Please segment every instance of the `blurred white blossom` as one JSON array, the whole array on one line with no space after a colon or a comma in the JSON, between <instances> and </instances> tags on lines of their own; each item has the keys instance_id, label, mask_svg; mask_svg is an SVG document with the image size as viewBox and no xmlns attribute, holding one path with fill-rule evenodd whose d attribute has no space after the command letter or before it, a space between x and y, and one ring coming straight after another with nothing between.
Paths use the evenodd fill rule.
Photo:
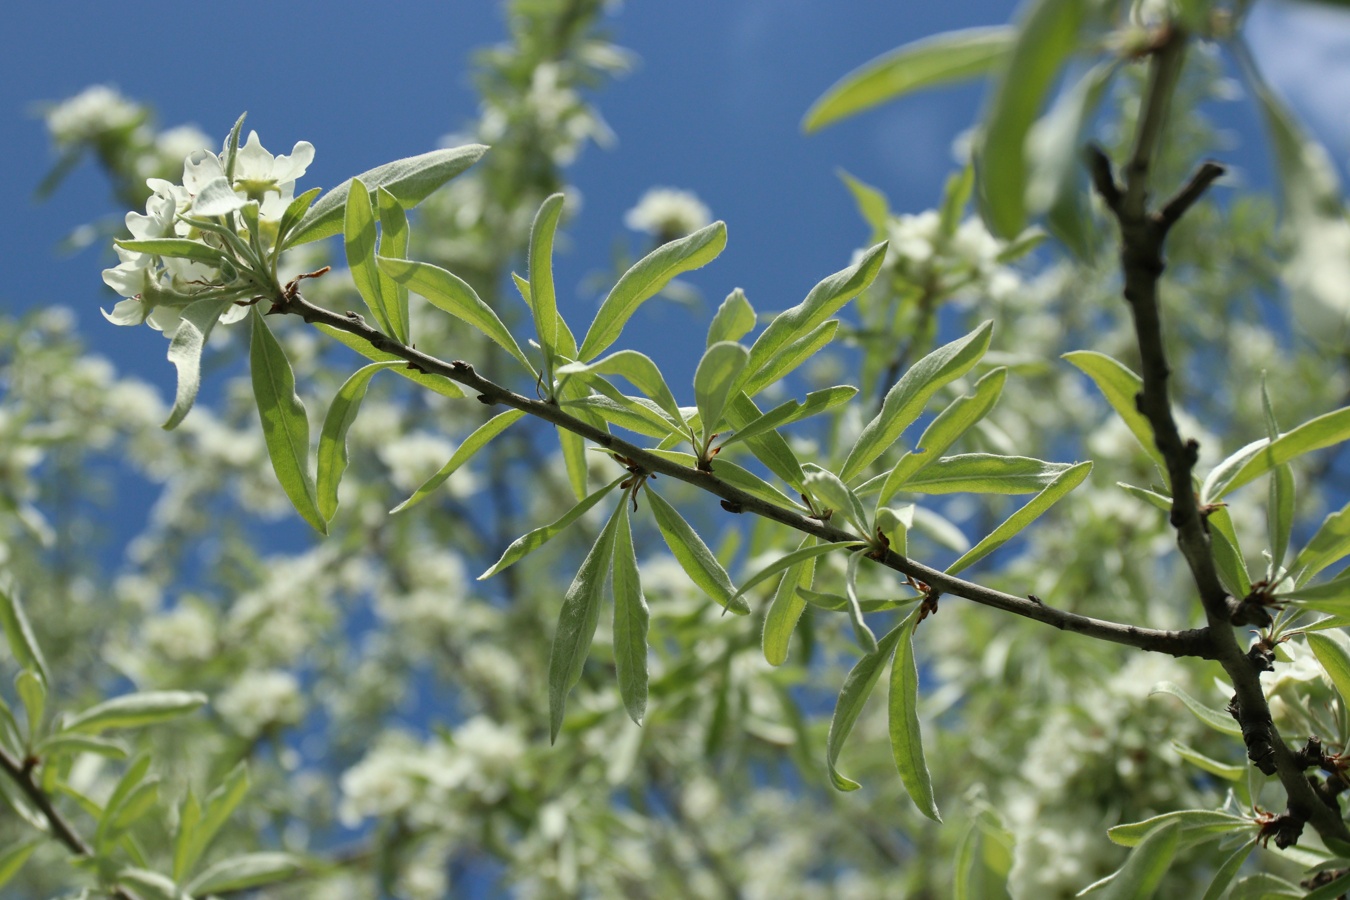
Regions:
<instances>
[{"instance_id":1,"label":"blurred white blossom","mask_svg":"<svg viewBox=\"0 0 1350 900\"><path fill-rule=\"evenodd\" d=\"M692 192L670 188L661 187L649 189L640 199L636 205L625 213L624 222L628 228L653 235L665 242L684 236L708 225L712 221L710 209Z\"/></svg>"}]
</instances>

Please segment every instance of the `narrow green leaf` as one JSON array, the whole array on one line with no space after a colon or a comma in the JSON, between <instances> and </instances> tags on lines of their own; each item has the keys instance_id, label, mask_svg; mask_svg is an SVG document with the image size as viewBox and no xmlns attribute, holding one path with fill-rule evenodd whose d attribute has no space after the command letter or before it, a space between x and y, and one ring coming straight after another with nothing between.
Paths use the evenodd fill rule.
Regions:
<instances>
[{"instance_id":1,"label":"narrow green leaf","mask_svg":"<svg viewBox=\"0 0 1350 900\"><path fill-rule=\"evenodd\" d=\"M291 245L290 234L295 227L306 214L322 189L318 187L314 187L294 197L283 214L278 225L278 235L274 249L273 258L279 256L280 252Z\"/></svg>"},{"instance_id":2,"label":"narrow green leaf","mask_svg":"<svg viewBox=\"0 0 1350 900\"><path fill-rule=\"evenodd\" d=\"M115 245L124 249L166 258L181 258L205 263L213 267L219 267L225 259L224 252L200 241L176 238L161 238L145 240L114 240Z\"/></svg>"},{"instance_id":3,"label":"narrow green leaf","mask_svg":"<svg viewBox=\"0 0 1350 900\"><path fill-rule=\"evenodd\" d=\"M16 692L24 707L29 737L29 741L37 741L42 735L41 725L46 705L46 684L41 675L31 668L19 671L15 679Z\"/></svg>"},{"instance_id":4,"label":"narrow green leaf","mask_svg":"<svg viewBox=\"0 0 1350 900\"><path fill-rule=\"evenodd\" d=\"M558 315L552 267L554 239L564 203L564 194L556 193L546 198L535 217L531 231L528 252L530 295L530 303L538 336L547 359L555 356L557 347Z\"/></svg>"},{"instance_id":5,"label":"narrow green leaf","mask_svg":"<svg viewBox=\"0 0 1350 900\"><path fill-rule=\"evenodd\" d=\"M708 347L720 341L737 341L753 330L757 321L755 311L740 288L736 288L730 293L719 307L710 325L706 341Z\"/></svg>"},{"instance_id":6,"label":"narrow green leaf","mask_svg":"<svg viewBox=\"0 0 1350 900\"><path fill-rule=\"evenodd\" d=\"M1227 895L1229 889L1257 844L1257 838L1254 837L1233 851L1217 869L1211 882L1201 900L1220 900Z\"/></svg>"},{"instance_id":7,"label":"narrow green leaf","mask_svg":"<svg viewBox=\"0 0 1350 900\"><path fill-rule=\"evenodd\" d=\"M1189 809L1164 813L1139 822L1119 825L1109 828L1107 834L1111 841L1120 846L1135 847L1146 841L1149 835L1166 825L1173 825L1182 834L1216 836L1252 828L1252 819L1220 811L1199 809Z\"/></svg>"},{"instance_id":8,"label":"narrow green leaf","mask_svg":"<svg viewBox=\"0 0 1350 900\"><path fill-rule=\"evenodd\" d=\"M1241 728L1233 717L1226 712L1203 704L1174 683L1164 681L1154 686L1149 695L1169 694L1180 699L1202 723L1221 733L1237 737L1241 737Z\"/></svg>"},{"instance_id":9,"label":"narrow green leaf","mask_svg":"<svg viewBox=\"0 0 1350 900\"><path fill-rule=\"evenodd\" d=\"M1040 491L1055 483L1072 466L1062 463L1054 463L1026 457L1013 457L979 453L971 453L941 458L925 466L919 473L908 478L902 487L903 491L930 494L965 493L1022 494ZM859 493L866 493L860 488Z\"/></svg>"},{"instance_id":10,"label":"narrow green leaf","mask_svg":"<svg viewBox=\"0 0 1350 900\"><path fill-rule=\"evenodd\" d=\"M58 733L44 738L34 749L35 754L43 758L46 764L50 765L56 760L67 755L83 753L91 753L111 759L125 759L128 755L126 747L118 741L87 734Z\"/></svg>"},{"instance_id":11,"label":"narrow green leaf","mask_svg":"<svg viewBox=\"0 0 1350 900\"><path fill-rule=\"evenodd\" d=\"M1027 137L1067 58L1075 51L1086 6L1076 0L1035 0L1021 22L1006 67L992 88L980 140L975 155L977 181L983 216L992 233L1007 240L1016 237L1026 225L1025 197L1028 180L1026 153Z\"/></svg>"},{"instance_id":12,"label":"narrow green leaf","mask_svg":"<svg viewBox=\"0 0 1350 900\"><path fill-rule=\"evenodd\" d=\"M1155 462L1165 478L1167 471L1167 466L1156 444L1151 425L1136 406L1136 398L1142 391L1142 379L1126 366L1107 355L1094 351L1073 351L1062 356L1091 379L1108 403L1124 422L1141 446Z\"/></svg>"},{"instance_id":13,"label":"narrow green leaf","mask_svg":"<svg viewBox=\"0 0 1350 900\"><path fill-rule=\"evenodd\" d=\"M378 188L376 192L376 204L381 228L380 255L393 258L406 258L410 239L408 221L404 208L386 188ZM396 282L385 273L380 272L381 284L380 293L385 299L385 311L389 319L392 336L405 345L410 344L409 290L406 286Z\"/></svg>"},{"instance_id":14,"label":"narrow green leaf","mask_svg":"<svg viewBox=\"0 0 1350 900\"><path fill-rule=\"evenodd\" d=\"M195 866L220 829L229 818L247 793L250 783L246 763L240 762L226 776L222 783L212 791L200 805L198 820L193 827L185 830L180 827L175 847L174 866L175 879L182 880Z\"/></svg>"},{"instance_id":15,"label":"narrow green leaf","mask_svg":"<svg viewBox=\"0 0 1350 900\"><path fill-rule=\"evenodd\" d=\"M800 463L791 447L782 436L771 430L746 438L745 442L752 453L776 475L799 492L805 489L804 476ZM736 429L745 427L759 419L763 412L745 392L738 391L725 411L730 425ZM720 476L725 464L720 462L714 469Z\"/></svg>"},{"instance_id":16,"label":"narrow green leaf","mask_svg":"<svg viewBox=\"0 0 1350 900\"><path fill-rule=\"evenodd\" d=\"M47 665L17 590L7 577L0 577L0 621L12 656L23 668L36 670L45 681L51 681Z\"/></svg>"},{"instance_id":17,"label":"narrow green leaf","mask_svg":"<svg viewBox=\"0 0 1350 900\"><path fill-rule=\"evenodd\" d=\"M539 375L515 340L495 312L482 300L468 283L446 270L428 263L377 256L376 262L380 271L399 283L422 296L435 306L478 329L517 359L534 376Z\"/></svg>"},{"instance_id":18,"label":"narrow green leaf","mask_svg":"<svg viewBox=\"0 0 1350 900\"><path fill-rule=\"evenodd\" d=\"M856 541L839 541L804 547L789 553L762 568L743 583L733 596L733 600L738 599L763 581L807 559L812 559L836 549L847 548L854 549L864 545Z\"/></svg>"},{"instance_id":19,"label":"narrow green leaf","mask_svg":"<svg viewBox=\"0 0 1350 900\"><path fill-rule=\"evenodd\" d=\"M493 576L552 539L579 519L624 480L629 476L625 474L586 497L556 521L531 531L511 543L496 563L477 578L481 581Z\"/></svg>"},{"instance_id":20,"label":"narrow green leaf","mask_svg":"<svg viewBox=\"0 0 1350 900\"><path fill-rule=\"evenodd\" d=\"M838 169L836 173L852 195L860 216L872 229L871 241L875 242L885 237L891 215L888 201L884 193L871 185L863 182L842 169Z\"/></svg>"},{"instance_id":21,"label":"narrow green leaf","mask_svg":"<svg viewBox=\"0 0 1350 900\"><path fill-rule=\"evenodd\" d=\"M1338 875L1305 894L1293 894L1301 900L1340 900L1350 888L1350 872L1341 871Z\"/></svg>"},{"instance_id":22,"label":"narrow green leaf","mask_svg":"<svg viewBox=\"0 0 1350 900\"><path fill-rule=\"evenodd\" d=\"M1076 487L1086 478L1092 467L1090 460L1066 468L1055 480L954 563L946 570L948 574L955 574L992 552L1018 533Z\"/></svg>"},{"instance_id":23,"label":"narrow green leaf","mask_svg":"<svg viewBox=\"0 0 1350 900\"><path fill-rule=\"evenodd\" d=\"M327 533L326 522L318 510L316 488L308 470L309 424L304 406L295 392L293 372L282 348L255 307L251 314L253 319L250 361L253 388L265 441L274 470L283 489L300 515L323 535Z\"/></svg>"},{"instance_id":24,"label":"narrow green leaf","mask_svg":"<svg viewBox=\"0 0 1350 900\"><path fill-rule=\"evenodd\" d=\"M1017 32L1009 26L976 28L949 32L907 44L873 60L843 77L813 104L802 122L803 130L810 133L832 123L915 91L986 75L995 69L1008 55L1014 44Z\"/></svg>"},{"instance_id":25,"label":"narrow green leaf","mask_svg":"<svg viewBox=\"0 0 1350 900\"><path fill-rule=\"evenodd\" d=\"M775 383L816 355L823 348L833 341L839 327L839 319L829 319L786 345L780 352L769 358L753 376L746 379L741 391L753 397L770 385Z\"/></svg>"},{"instance_id":26,"label":"narrow green leaf","mask_svg":"<svg viewBox=\"0 0 1350 900\"><path fill-rule=\"evenodd\" d=\"M569 482L575 496L579 501L587 495L589 474L585 439L574 432L556 425L556 430ZM586 386L578 382L569 382L562 384L555 397L561 403L580 398L587 393ZM577 417L595 426L601 430L607 430L604 420L583 410L574 410Z\"/></svg>"},{"instance_id":27,"label":"narrow green leaf","mask_svg":"<svg viewBox=\"0 0 1350 900\"><path fill-rule=\"evenodd\" d=\"M629 715L636 724L641 725L646 709L648 693L648 646L649 610L641 588L639 572L632 538L627 502L620 502L618 513L620 520L615 530L613 572L614 615L613 624L613 637L616 671L622 700Z\"/></svg>"},{"instance_id":28,"label":"narrow green leaf","mask_svg":"<svg viewBox=\"0 0 1350 900\"><path fill-rule=\"evenodd\" d=\"M152 810L159 800L159 778L152 778L138 784L126 794L116 806L110 802L95 832L94 843L96 848L108 848L121 838L128 829Z\"/></svg>"},{"instance_id":29,"label":"narrow green leaf","mask_svg":"<svg viewBox=\"0 0 1350 900\"><path fill-rule=\"evenodd\" d=\"M151 760L148 755L142 754L131 763L116 784L104 805L98 828L100 833L104 833L126 801L142 783L149 771Z\"/></svg>"},{"instance_id":30,"label":"narrow green leaf","mask_svg":"<svg viewBox=\"0 0 1350 900\"><path fill-rule=\"evenodd\" d=\"M1104 900L1146 900L1153 896L1170 866L1178 846L1180 827L1176 822L1167 822L1159 825L1137 844L1102 896Z\"/></svg>"},{"instance_id":31,"label":"narrow green leaf","mask_svg":"<svg viewBox=\"0 0 1350 900\"><path fill-rule=\"evenodd\" d=\"M619 336L625 324L642 303L658 293L677 275L700 268L715 259L727 245L726 223L717 221L682 238L661 245L645 256L624 273L603 302L581 345L577 358L588 362L610 346ZM740 302L745 305L734 312L742 318L749 305L740 293ZM750 310L750 323L741 334L754 326L753 310ZM742 335L736 335L726 340L734 340Z\"/></svg>"},{"instance_id":32,"label":"narrow green leaf","mask_svg":"<svg viewBox=\"0 0 1350 900\"><path fill-rule=\"evenodd\" d=\"M715 474L717 478L766 502L798 511L805 512L805 507L770 484L744 468L730 461L718 458ZM695 468L696 462L694 455L684 452L658 449L650 451L655 455L690 468Z\"/></svg>"},{"instance_id":33,"label":"narrow green leaf","mask_svg":"<svg viewBox=\"0 0 1350 900\"><path fill-rule=\"evenodd\" d=\"M870 540L873 536L870 521L862 504L854 492L849 489L837 475L814 464L809 463L804 466L806 492L827 507L842 516L863 536Z\"/></svg>"},{"instance_id":34,"label":"narrow green leaf","mask_svg":"<svg viewBox=\"0 0 1350 900\"><path fill-rule=\"evenodd\" d=\"M372 169L357 176L368 189L384 188L406 208L414 207L439 187L474 164L489 149L482 145L467 145L459 147L443 149L395 161ZM352 181L348 180L319 199L302 218L288 240L288 247L317 240L339 233L342 229L344 209Z\"/></svg>"},{"instance_id":35,"label":"narrow green leaf","mask_svg":"<svg viewBox=\"0 0 1350 900\"><path fill-rule=\"evenodd\" d=\"M1350 615L1350 572L1344 572L1332 580L1313 585L1306 585L1295 590L1278 592L1275 596L1278 600L1337 616Z\"/></svg>"},{"instance_id":36,"label":"narrow green leaf","mask_svg":"<svg viewBox=\"0 0 1350 900\"><path fill-rule=\"evenodd\" d=\"M751 347L749 362L744 373L746 392L752 395L757 392L750 386L757 383L756 376L797 340L806 336L821 325L845 304L868 287L875 278L884 262L886 245L882 243L868 248L853 265L822 280L809 293L802 303L777 315Z\"/></svg>"},{"instance_id":37,"label":"narrow green leaf","mask_svg":"<svg viewBox=\"0 0 1350 900\"><path fill-rule=\"evenodd\" d=\"M97 704L66 720L62 730L66 732L98 733L110 729L135 728L167 721L191 713L207 702L207 696L199 692L176 691L147 691L120 696Z\"/></svg>"},{"instance_id":38,"label":"narrow green leaf","mask_svg":"<svg viewBox=\"0 0 1350 900\"><path fill-rule=\"evenodd\" d=\"M904 486L907 480L935 461L970 428L986 416L998 402L1007 374L1007 368L1000 367L993 370L978 381L972 394L958 398L939 414L922 434L914 450L907 453L897 463L883 483L877 503L877 507L884 506Z\"/></svg>"},{"instance_id":39,"label":"narrow green leaf","mask_svg":"<svg viewBox=\"0 0 1350 900\"><path fill-rule=\"evenodd\" d=\"M316 489L319 514L326 523L332 520L338 507L338 490L340 481L348 465L347 434L358 413L371 379L376 372L399 365L401 361L371 363L356 371L339 389L325 417L319 440Z\"/></svg>"},{"instance_id":40,"label":"narrow green leaf","mask_svg":"<svg viewBox=\"0 0 1350 900\"><path fill-rule=\"evenodd\" d=\"M0 887L2 887L16 875L40 843L40 839L35 838L15 845L6 850L0 851Z\"/></svg>"},{"instance_id":41,"label":"narrow green leaf","mask_svg":"<svg viewBox=\"0 0 1350 900\"><path fill-rule=\"evenodd\" d=\"M1226 780L1237 782L1245 776L1247 768L1246 764L1229 764L1211 758L1174 739L1171 743L1172 748L1183 759L1211 774Z\"/></svg>"},{"instance_id":42,"label":"narrow green leaf","mask_svg":"<svg viewBox=\"0 0 1350 900\"><path fill-rule=\"evenodd\" d=\"M1350 554L1350 502L1343 507L1327 516L1303 549L1299 551L1290 568L1297 585L1301 586L1324 569Z\"/></svg>"},{"instance_id":43,"label":"narrow green leaf","mask_svg":"<svg viewBox=\"0 0 1350 900\"><path fill-rule=\"evenodd\" d=\"M456 471L466 463L494 438L526 414L522 411L512 409L497 415L478 428L463 441L446 464L425 482L408 498L391 510L391 514L398 513L419 503L432 493Z\"/></svg>"},{"instance_id":44,"label":"narrow green leaf","mask_svg":"<svg viewBox=\"0 0 1350 900\"><path fill-rule=\"evenodd\" d=\"M1172 497L1122 482L1116 482L1117 486L1133 496L1164 512L1170 513L1172 506Z\"/></svg>"},{"instance_id":45,"label":"narrow green leaf","mask_svg":"<svg viewBox=\"0 0 1350 900\"><path fill-rule=\"evenodd\" d=\"M746 615L750 612L749 604L735 591L730 578L713 553L673 506L650 488L646 493L646 497L664 539L675 557L691 580L713 600L725 609L739 615Z\"/></svg>"},{"instance_id":46,"label":"narrow green leaf","mask_svg":"<svg viewBox=\"0 0 1350 900\"><path fill-rule=\"evenodd\" d=\"M827 766L833 785L840 791L854 791L861 785L843 775L835 768L838 757L886 663L890 661L909 619L894 628L878 642L877 650L862 657L850 672L843 683L831 721L827 744Z\"/></svg>"},{"instance_id":47,"label":"narrow green leaf","mask_svg":"<svg viewBox=\"0 0 1350 900\"><path fill-rule=\"evenodd\" d=\"M384 277L375 264L377 236L375 212L368 190L360 179L352 179L345 208L344 229L344 246L346 258L356 288L383 332L397 338L388 313L391 298L384 295Z\"/></svg>"},{"instance_id":48,"label":"narrow green leaf","mask_svg":"<svg viewBox=\"0 0 1350 900\"><path fill-rule=\"evenodd\" d=\"M192 302L183 310L181 320L170 343L167 358L177 369L177 383L175 399L170 415L162 427L166 430L172 430L181 422L193 405L200 386L200 369L202 352L211 332L222 315L233 304L229 298L210 297Z\"/></svg>"},{"instance_id":49,"label":"narrow green leaf","mask_svg":"<svg viewBox=\"0 0 1350 900\"><path fill-rule=\"evenodd\" d=\"M1220 506L1207 518L1210 525L1212 553L1217 572L1224 587L1236 598L1246 597L1250 593L1252 586L1245 559L1239 544L1235 528L1226 508Z\"/></svg>"},{"instance_id":50,"label":"narrow green leaf","mask_svg":"<svg viewBox=\"0 0 1350 900\"><path fill-rule=\"evenodd\" d=\"M563 600L550 656L549 669L550 743L555 742L563 721L567 696L580 679L593 637L596 629L618 522L627 499L622 500L584 560Z\"/></svg>"},{"instance_id":51,"label":"narrow green leaf","mask_svg":"<svg viewBox=\"0 0 1350 900\"><path fill-rule=\"evenodd\" d=\"M303 861L295 855L282 852L257 852L227 858L209 867L187 885L186 889L189 894L200 896L231 891L238 891L261 886L291 877L304 870Z\"/></svg>"},{"instance_id":52,"label":"narrow green leaf","mask_svg":"<svg viewBox=\"0 0 1350 900\"><path fill-rule=\"evenodd\" d=\"M824 610L835 612L848 611L849 599L842 595L820 592L800 587L797 591L799 596L811 605ZM922 598L918 595L898 599L872 598L859 597L859 605L864 613L888 611L908 606Z\"/></svg>"},{"instance_id":53,"label":"narrow green leaf","mask_svg":"<svg viewBox=\"0 0 1350 900\"><path fill-rule=\"evenodd\" d=\"M1341 443L1350 438L1350 407L1345 407L1313 419L1284 434L1274 442L1264 439L1251 443L1223 461L1206 477L1201 493L1202 504L1214 503L1228 493L1241 487L1278 466L1306 453Z\"/></svg>"},{"instance_id":54,"label":"narrow green leaf","mask_svg":"<svg viewBox=\"0 0 1350 900\"><path fill-rule=\"evenodd\" d=\"M120 869L116 875L116 880L120 885L132 887L136 896L144 896L154 900L184 900L184 894L172 880L162 874L135 866Z\"/></svg>"},{"instance_id":55,"label":"narrow green leaf","mask_svg":"<svg viewBox=\"0 0 1350 900\"><path fill-rule=\"evenodd\" d=\"M202 821L202 806L190 785L179 809L177 832L175 836L172 875L175 882L182 883L196 861L196 857L189 858L196 835Z\"/></svg>"},{"instance_id":56,"label":"narrow green leaf","mask_svg":"<svg viewBox=\"0 0 1350 900\"><path fill-rule=\"evenodd\" d=\"M1335 686L1341 699L1343 708L1350 709L1350 655L1339 642L1323 633L1312 633L1305 636L1307 643Z\"/></svg>"},{"instance_id":57,"label":"narrow green leaf","mask_svg":"<svg viewBox=\"0 0 1350 900\"><path fill-rule=\"evenodd\" d=\"M622 350L590 363L573 363L562 366L556 371L560 375L618 375L624 377L654 402L670 417L672 424L679 426L684 422L680 408L656 364L648 356L633 350Z\"/></svg>"},{"instance_id":58,"label":"narrow green leaf","mask_svg":"<svg viewBox=\"0 0 1350 900\"><path fill-rule=\"evenodd\" d=\"M392 369L395 373L434 392L453 399L458 399L466 396L463 390L454 382L442 376L423 372L410 368L406 362L393 354L378 350L362 339L350 333L322 323L315 323L315 328L369 360L377 362L396 362L401 365Z\"/></svg>"},{"instance_id":59,"label":"narrow green leaf","mask_svg":"<svg viewBox=\"0 0 1350 900\"><path fill-rule=\"evenodd\" d=\"M876 652L877 644L875 635L865 621L856 587L857 571L859 561L866 548L851 551L846 567L846 579L845 584L847 604L847 610L856 640L864 653Z\"/></svg>"},{"instance_id":60,"label":"narrow green leaf","mask_svg":"<svg viewBox=\"0 0 1350 900\"><path fill-rule=\"evenodd\" d=\"M798 591L810 587L814 577L815 558L808 558L789 568L782 577L769 606L763 625L762 644L766 660L773 666L780 666L786 661L792 636L806 603L805 597ZM808 534L799 545L798 550L813 546L817 539Z\"/></svg>"},{"instance_id":61,"label":"narrow green leaf","mask_svg":"<svg viewBox=\"0 0 1350 900\"><path fill-rule=\"evenodd\" d=\"M900 381L889 390L878 413L864 428L849 453L839 474L845 482L851 481L898 440L901 434L923 411L928 401L938 389L969 371L987 352L992 335L992 320L983 323L969 334L931 352L907 371Z\"/></svg>"},{"instance_id":62,"label":"narrow green leaf","mask_svg":"<svg viewBox=\"0 0 1350 900\"><path fill-rule=\"evenodd\" d=\"M732 435L718 443L723 447L782 428L787 425L836 408L848 402L858 393L858 389L851 386L837 386L810 392L801 402L789 400L738 428Z\"/></svg>"},{"instance_id":63,"label":"narrow green leaf","mask_svg":"<svg viewBox=\"0 0 1350 900\"><path fill-rule=\"evenodd\" d=\"M708 347L697 367L694 379L695 398L702 425L704 443L709 442L718 427L731 389L746 365L749 355L747 350L739 344L728 341L720 341Z\"/></svg>"},{"instance_id":64,"label":"narrow green leaf","mask_svg":"<svg viewBox=\"0 0 1350 900\"><path fill-rule=\"evenodd\" d=\"M889 732L894 759L905 789L920 811L935 822L942 822L935 800L934 791L924 754L917 707L919 679L913 645L913 636L922 612L916 608L901 624L892 667L888 701L889 713Z\"/></svg>"}]
</instances>

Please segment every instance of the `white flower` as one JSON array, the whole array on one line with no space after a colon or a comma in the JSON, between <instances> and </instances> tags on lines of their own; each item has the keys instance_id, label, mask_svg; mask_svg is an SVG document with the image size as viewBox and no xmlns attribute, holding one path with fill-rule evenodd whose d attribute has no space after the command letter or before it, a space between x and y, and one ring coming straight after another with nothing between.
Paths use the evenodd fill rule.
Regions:
<instances>
[{"instance_id":1,"label":"white flower","mask_svg":"<svg viewBox=\"0 0 1350 900\"><path fill-rule=\"evenodd\" d=\"M69 145L97 138L105 133L133 126L144 118L144 110L126 98L114 88L106 85L95 85L64 101L46 113L46 122L49 132L56 143Z\"/></svg>"},{"instance_id":2,"label":"white flower","mask_svg":"<svg viewBox=\"0 0 1350 900\"><path fill-rule=\"evenodd\" d=\"M916 264L926 263L933 256L933 249L941 224L940 215L935 211L929 210L916 215L905 214L889 220L887 227L887 236L889 241L888 254L892 259L903 260Z\"/></svg>"},{"instance_id":3,"label":"white flower","mask_svg":"<svg viewBox=\"0 0 1350 900\"><path fill-rule=\"evenodd\" d=\"M300 721L305 711L297 679L289 672L281 670L248 671L217 698L214 704L216 710L229 726L241 735L250 738L255 737L268 725L289 725Z\"/></svg>"},{"instance_id":4,"label":"white flower","mask_svg":"<svg viewBox=\"0 0 1350 900\"><path fill-rule=\"evenodd\" d=\"M215 622L200 606L193 604L181 604L173 610L149 621L145 628L144 637L147 645L159 655L176 662L198 662L208 660L215 651Z\"/></svg>"},{"instance_id":5,"label":"white flower","mask_svg":"<svg viewBox=\"0 0 1350 900\"><path fill-rule=\"evenodd\" d=\"M636 206L629 210L624 217L624 224L631 229L648 233L667 241L682 237L710 224L712 220L709 208L692 192L668 188L652 188L643 195Z\"/></svg>"},{"instance_id":6,"label":"white flower","mask_svg":"<svg viewBox=\"0 0 1350 900\"><path fill-rule=\"evenodd\" d=\"M439 435L425 431L415 431L383 444L378 450L379 459L390 469L390 477L401 490L412 491L432 475L452 457L457 447L455 443ZM469 472L460 471L453 476L448 486L459 495L472 492L474 482Z\"/></svg>"}]
</instances>

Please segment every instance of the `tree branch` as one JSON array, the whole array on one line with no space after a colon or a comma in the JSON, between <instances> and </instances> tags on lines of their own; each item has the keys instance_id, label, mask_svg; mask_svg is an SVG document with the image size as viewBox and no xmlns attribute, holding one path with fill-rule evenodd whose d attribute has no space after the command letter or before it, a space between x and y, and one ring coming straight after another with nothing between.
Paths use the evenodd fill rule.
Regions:
<instances>
[{"instance_id":1,"label":"tree branch","mask_svg":"<svg viewBox=\"0 0 1350 900\"><path fill-rule=\"evenodd\" d=\"M728 509L756 514L827 541L853 541L865 544L864 539L794 509L782 507L742 491L715 476L666 459L566 413L556 405L520 395L479 375L470 364L462 361L445 362L401 343L366 324L362 317L352 312L343 315L315 306L294 291L275 302L272 312L296 315L311 324L320 324L357 336L376 349L405 360L412 368L449 379L474 390L482 402L509 406L573 432L602 447L630 459L644 470L687 483L721 498ZM1036 599L1008 594L966 581L921 564L889 550L884 556L868 558L929 585L937 592L953 595L1069 631L1124 645L1180 657L1216 658L1205 630L1163 631L1106 621L1055 609Z\"/></svg>"},{"instance_id":2,"label":"tree branch","mask_svg":"<svg viewBox=\"0 0 1350 900\"><path fill-rule=\"evenodd\" d=\"M1277 774L1288 795L1291 831L1277 839L1293 843L1304 822L1311 822L1323 838L1350 842L1350 834L1335 803L1325 803L1310 784L1293 750L1277 735L1259 679L1259 669L1240 647L1233 628L1235 604L1221 585L1213 559L1207 524L1191 484L1199 446L1194 439L1183 439L1174 417L1167 385L1171 370L1165 352L1158 288L1164 269L1163 247L1170 228L1224 170L1216 163L1205 163L1182 189L1155 214L1147 209L1150 171L1185 54L1187 35L1175 27L1164 34L1153 53L1147 93L1144 98L1134 150L1125 170L1124 188L1117 183L1109 160L1099 148L1088 148L1093 183L1119 222L1124 295L1132 314L1141 361L1142 389L1135 399L1137 407L1150 423L1156 444L1165 461L1173 500L1171 519L1180 550L1192 574L1207 619L1208 647L1231 679L1235 693L1230 709L1240 725L1250 760L1265 774Z\"/></svg>"}]
</instances>

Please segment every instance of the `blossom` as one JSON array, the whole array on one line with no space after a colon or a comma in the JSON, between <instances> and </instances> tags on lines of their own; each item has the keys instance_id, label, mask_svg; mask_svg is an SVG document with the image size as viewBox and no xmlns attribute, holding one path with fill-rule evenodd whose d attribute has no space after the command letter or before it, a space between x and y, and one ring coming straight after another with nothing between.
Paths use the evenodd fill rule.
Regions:
<instances>
[{"instance_id":1,"label":"blossom","mask_svg":"<svg viewBox=\"0 0 1350 900\"><path fill-rule=\"evenodd\" d=\"M304 707L297 679L289 672L281 670L253 670L245 673L230 687L216 699L214 705L218 713L233 730L245 737L253 738L269 725L287 725L297 723L303 717Z\"/></svg>"},{"instance_id":2,"label":"blossom","mask_svg":"<svg viewBox=\"0 0 1350 900\"><path fill-rule=\"evenodd\" d=\"M126 98L113 87L106 85L94 85L55 106L46 113L47 128L53 139L58 145L72 145L97 139L110 132L133 127L145 118L144 109Z\"/></svg>"},{"instance_id":3,"label":"blossom","mask_svg":"<svg viewBox=\"0 0 1350 900\"><path fill-rule=\"evenodd\" d=\"M663 241L670 241L691 233L709 224L712 220L709 208L692 192L670 188L654 188L647 191L633 208L624 215L624 224L631 229L648 233L658 237Z\"/></svg>"}]
</instances>

